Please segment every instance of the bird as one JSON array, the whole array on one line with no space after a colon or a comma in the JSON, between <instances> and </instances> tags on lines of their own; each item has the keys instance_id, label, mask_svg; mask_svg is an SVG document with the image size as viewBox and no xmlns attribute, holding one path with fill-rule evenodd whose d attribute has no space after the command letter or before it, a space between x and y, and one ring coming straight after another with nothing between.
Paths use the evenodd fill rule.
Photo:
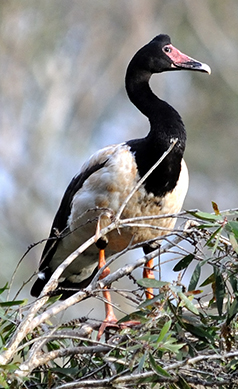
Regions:
<instances>
[{"instance_id":1,"label":"bird","mask_svg":"<svg viewBox=\"0 0 238 389\"><path fill-rule=\"evenodd\" d=\"M123 203L138 183L170 147L172 141L176 139L174 146L168 154L136 190L122 211L121 219L148 216L175 214L181 210L188 188L188 170L183 157L186 141L186 131L181 116L172 106L155 95L148 82L153 74L171 71L185 70L212 73L209 66L184 54L172 45L170 37L165 34L160 34L138 50L129 63L125 78L125 86L128 97L138 110L149 119L149 129L145 137L107 146L94 153L70 182L65 192L53 222L49 237L42 252L39 268L38 277L31 290L31 295L37 298L55 270L69 255L94 234L99 222L101 229L109 225ZM62 299L89 285L98 270L106 264L106 258L125 249L133 240L133 244L141 244L145 254L155 249L152 243L159 237L167 234L173 230L176 218L169 217L150 220L150 224L161 229L148 228L148 220L145 227L138 226L124 227L120 232L116 229L99 239L82 253L66 268L58 282L58 292ZM106 326L116 324L117 320L112 308L110 292L105 287L103 291L106 308L106 315L98 334L99 339ZM144 268L143 277L153 278L153 260L150 260ZM151 299L153 290L149 288L146 292L146 297ZM105 277L109 271L106 267L100 278Z\"/></svg>"}]
</instances>

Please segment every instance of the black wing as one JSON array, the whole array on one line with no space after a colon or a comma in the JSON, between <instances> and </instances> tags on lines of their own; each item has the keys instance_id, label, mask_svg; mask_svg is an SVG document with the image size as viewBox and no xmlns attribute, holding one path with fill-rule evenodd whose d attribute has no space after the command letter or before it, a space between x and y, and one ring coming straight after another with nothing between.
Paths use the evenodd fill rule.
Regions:
<instances>
[{"instance_id":1,"label":"black wing","mask_svg":"<svg viewBox=\"0 0 238 389\"><path fill-rule=\"evenodd\" d=\"M65 192L53 222L49 237L45 245L41 258L39 270L45 274L42 278L38 278L34 284L31 290L31 295L37 297L38 297L41 291L50 278L52 273L50 269L49 264L53 257L57 249L58 245L60 241L63 237L66 230L68 226L67 224L71 211L71 207L72 201L74 196L77 192L83 185L83 184L91 174L100 169L104 166L107 161L107 158L103 163L99 163L92 166L86 169L78 175L73 178L70 183Z\"/></svg>"}]
</instances>

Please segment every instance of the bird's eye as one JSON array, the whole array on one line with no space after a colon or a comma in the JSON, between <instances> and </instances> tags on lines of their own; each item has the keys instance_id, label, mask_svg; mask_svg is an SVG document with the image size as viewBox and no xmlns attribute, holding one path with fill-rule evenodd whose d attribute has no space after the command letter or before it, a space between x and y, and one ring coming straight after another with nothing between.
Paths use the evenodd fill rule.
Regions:
<instances>
[{"instance_id":1,"label":"bird's eye","mask_svg":"<svg viewBox=\"0 0 238 389\"><path fill-rule=\"evenodd\" d=\"M172 50L170 46L164 46L163 51L166 53L171 53Z\"/></svg>"}]
</instances>

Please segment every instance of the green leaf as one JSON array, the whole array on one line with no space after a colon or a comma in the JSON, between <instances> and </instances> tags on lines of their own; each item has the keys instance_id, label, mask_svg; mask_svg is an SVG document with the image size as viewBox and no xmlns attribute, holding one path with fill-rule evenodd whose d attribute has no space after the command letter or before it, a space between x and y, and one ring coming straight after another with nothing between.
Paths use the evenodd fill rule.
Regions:
<instances>
[{"instance_id":1,"label":"green leaf","mask_svg":"<svg viewBox=\"0 0 238 389\"><path fill-rule=\"evenodd\" d=\"M147 331L144 335L140 336L140 340L141 340L145 341L151 344L157 342L158 336L157 334L150 334L152 333L148 331L148 333Z\"/></svg>"},{"instance_id":2,"label":"green leaf","mask_svg":"<svg viewBox=\"0 0 238 389\"><path fill-rule=\"evenodd\" d=\"M178 292L178 296L182 301L184 306L191 312L197 315L199 315L199 311L198 310L194 305L190 299L181 292Z\"/></svg>"},{"instance_id":3,"label":"green leaf","mask_svg":"<svg viewBox=\"0 0 238 389\"><path fill-rule=\"evenodd\" d=\"M62 295L61 293L60 295L54 296L52 296L48 299L47 304L48 306L52 305L59 300L60 300L60 299Z\"/></svg>"},{"instance_id":4,"label":"green leaf","mask_svg":"<svg viewBox=\"0 0 238 389\"><path fill-rule=\"evenodd\" d=\"M157 364L155 360L151 354L149 354L149 358L151 366L155 373L158 375L166 377L171 377L171 375L165 370Z\"/></svg>"},{"instance_id":5,"label":"green leaf","mask_svg":"<svg viewBox=\"0 0 238 389\"><path fill-rule=\"evenodd\" d=\"M170 340L165 342L160 348L162 350L169 351L174 353L178 353L179 350L187 344L185 343L181 343L179 344L174 342L177 342L177 339L173 338L170 338Z\"/></svg>"},{"instance_id":6,"label":"green leaf","mask_svg":"<svg viewBox=\"0 0 238 389\"><path fill-rule=\"evenodd\" d=\"M153 299L148 299L142 302L138 307L139 309L144 308L151 306L156 302L159 300L164 299L164 293L159 293L159 294L152 298Z\"/></svg>"},{"instance_id":7,"label":"green leaf","mask_svg":"<svg viewBox=\"0 0 238 389\"><path fill-rule=\"evenodd\" d=\"M48 351L58 350L60 348L60 344L56 341L52 341L47 343L47 347Z\"/></svg>"},{"instance_id":8,"label":"green leaf","mask_svg":"<svg viewBox=\"0 0 238 389\"><path fill-rule=\"evenodd\" d=\"M222 220L222 219L221 215L218 215L204 212L200 211L186 211L190 214L199 219L212 222L216 222Z\"/></svg>"},{"instance_id":9,"label":"green leaf","mask_svg":"<svg viewBox=\"0 0 238 389\"><path fill-rule=\"evenodd\" d=\"M165 336L168 332L171 326L172 320L170 320L166 322L162 328L160 332L160 334L157 340L157 343L163 342L161 341L163 340Z\"/></svg>"},{"instance_id":10,"label":"green leaf","mask_svg":"<svg viewBox=\"0 0 238 389\"><path fill-rule=\"evenodd\" d=\"M191 324L185 323L183 321L183 327L189 332L193 335L206 342L211 341L213 344L214 340L214 336L211 335L208 330L210 329L203 326L195 326Z\"/></svg>"},{"instance_id":11,"label":"green leaf","mask_svg":"<svg viewBox=\"0 0 238 389\"><path fill-rule=\"evenodd\" d=\"M232 233L229 234L229 239L232 246L235 252L238 253L238 243L236 238L234 234Z\"/></svg>"},{"instance_id":12,"label":"green leaf","mask_svg":"<svg viewBox=\"0 0 238 389\"><path fill-rule=\"evenodd\" d=\"M0 294L1 294L8 289L9 289L8 284L7 282L3 288L0 288Z\"/></svg>"},{"instance_id":13,"label":"green leaf","mask_svg":"<svg viewBox=\"0 0 238 389\"><path fill-rule=\"evenodd\" d=\"M4 302L0 302L0 306L5 307L9 307L17 305L22 305L27 303L27 299L23 300L19 300Z\"/></svg>"},{"instance_id":14,"label":"green leaf","mask_svg":"<svg viewBox=\"0 0 238 389\"><path fill-rule=\"evenodd\" d=\"M188 291L192 291L196 289L201 273L201 265L202 264L198 263L195 268L191 277L190 282L188 287Z\"/></svg>"},{"instance_id":15,"label":"green leaf","mask_svg":"<svg viewBox=\"0 0 238 389\"><path fill-rule=\"evenodd\" d=\"M8 333L10 333L16 328L16 324L12 322L9 321L9 317L7 320L6 318L6 323L10 323L4 326L2 326L1 331L1 335Z\"/></svg>"},{"instance_id":16,"label":"green leaf","mask_svg":"<svg viewBox=\"0 0 238 389\"><path fill-rule=\"evenodd\" d=\"M9 389L9 386L7 382L6 381L5 377L2 377L0 374L0 384L1 386L0 387L4 389Z\"/></svg>"},{"instance_id":17,"label":"green leaf","mask_svg":"<svg viewBox=\"0 0 238 389\"><path fill-rule=\"evenodd\" d=\"M213 251L212 249L213 254L214 254L218 246L220 240L219 239L221 235L223 228L224 227L220 225L213 233L207 241L206 244L207 247L211 246L213 247ZM214 244L212 243L213 239L215 239L215 243Z\"/></svg>"},{"instance_id":18,"label":"green leaf","mask_svg":"<svg viewBox=\"0 0 238 389\"><path fill-rule=\"evenodd\" d=\"M229 308L227 313L226 324L229 325L230 323L237 314L238 310L238 299L235 299Z\"/></svg>"},{"instance_id":19,"label":"green leaf","mask_svg":"<svg viewBox=\"0 0 238 389\"><path fill-rule=\"evenodd\" d=\"M188 384L183 377L179 376L179 379L178 384L180 389L191 389L191 386L189 385Z\"/></svg>"},{"instance_id":20,"label":"green leaf","mask_svg":"<svg viewBox=\"0 0 238 389\"><path fill-rule=\"evenodd\" d=\"M137 283L142 286L148 288L160 288L166 285L169 285L169 282L165 282L154 279L143 278L143 279L138 280Z\"/></svg>"},{"instance_id":21,"label":"green leaf","mask_svg":"<svg viewBox=\"0 0 238 389\"><path fill-rule=\"evenodd\" d=\"M138 365L137 370L138 368L138 372L142 372L146 359L147 355L148 354L144 353L141 358Z\"/></svg>"},{"instance_id":22,"label":"green leaf","mask_svg":"<svg viewBox=\"0 0 238 389\"><path fill-rule=\"evenodd\" d=\"M144 323L148 321L147 317L148 313L147 311L135 311L125 316L118 321L118 323L121 323L129 321L139 321L140 323Z\"/></svg>"},{"instance_id":23,"label":"green leaf","mask_svg":"<svg viewBox=\"0 0 238 389\"><path fill-rule=\"evenodd\" d=\"M232 275L229 277L229 281L232 287L233 291L235 294L238 293L238 280L236 275Z\"/></svg>"},{"instance_id":24,"label":"green leaf","mask_svg":"<svg viewBox=\"0 0 238 389\"><path fill-rule=\"evenodd\" d=\"M189 254L183 258L174 266L173 271L180 271L186 268L187 268L194 258L194 254Z\"/></svg>"},{"instance_id":25,"label":"green leaf","mask_svg":"<svg viewBox=\"0 0 238 389\"><path fill-rule=\"evenodd\" d=\"M199 286L201 287L214 283L215 279L215 274L213 273Z\"/></svg>"},{"instance_id":26,"label":"green leaf","mask_svg":"<svg viewBox=\"0 0 238 389\"><path fill-rule=\"evenodd\" d=\"M183 289L183 286L181 285L170 285L170 289L173 293L177 295L180 291L181 293Z\"/></svg>"},{"instance_id":27,"label":"green leaf","mask_svg":"<svg viewBox=\"0 0 238 389\"><path fill-rule=\"evenodd\" d=\"M195 228L199 229L206 229L211 228L218 227L222 224L219 222L220 223L216 222L218 223L207 223L201 224Z\"/></svg>"},{"instance_id":28,"label":"green leaf","mask_svg":"<svg viewBox=\"0 0 238 389\"><path fill-rule=\"evenodd\" d=\"M72 376L77 374L78 370L78 366L74 367L66 368L64 367L60 368L62 367L51 368L51 372L59 374L64 376L69 375L71 375Z\"/></svg>"},{"instance_id":29,"label":"green leaf","mask_svg":"<svg viewBox=\"0 0 238 389\"><path fill-rule=\"evenodd\" d=\"M223 302L225 295L225 284L222 275L219 273L218 273L216 268L214 268L215 280L214 284L215 288L214 292L216 299L216 303L219 315L222 316Z\"/></svg>"},{"instance_id":30,"label":"green leaf","mask_svg":"<svg viewBox=\"0 0 238 389\"><path fill-rule=\"evenodd\" d=\"M225 227L227 234L228 232L229 239L231 243L233 248L236 253L238 253L238 222L236 221L230 221L226 223Z\"/></svg>"},{"instance_id":31,"label":"green leaf","mask_svg":"<svg viewBox=\"0 0 238 389\"><path fill-rule=\"evenodd\" d=\"M13 372L19 368L19 364L15 363L11 363L6 365L1 365L1 369L4 371L9 372Z\"/></svg>"},{"instance_id":32,"label":"green leaf","mask_svg":"<svg viewBox=\"0 0 238 389\"><path fill-rule=\"evenodd\" d=\"M225 227L228 232L232 231L236 239L238 240L238 222L236 221L229 221L225 226Z\"/></svg>"}]
</instances>

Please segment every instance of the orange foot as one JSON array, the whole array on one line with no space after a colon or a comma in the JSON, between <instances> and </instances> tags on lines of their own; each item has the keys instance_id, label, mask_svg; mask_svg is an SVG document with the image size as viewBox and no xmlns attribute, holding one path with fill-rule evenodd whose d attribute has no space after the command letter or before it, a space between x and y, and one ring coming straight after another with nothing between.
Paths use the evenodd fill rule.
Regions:
<instances>
[{"instance_id":1,"label":"orange foot","mask_svg":"<svg viewBox=\"0 0 238 389\"><path fill-rule=\"evenodd\" d=\"M103 292L104 298L108 301L106 302L105 303L106 313L106 317L102 323L99 329L97 337L97 341L99 341L104 332L107 327L114 327L119 329L123 329L130 328L136 325L141 324L141 323L142 322L133 320L120 323L118 323L118 321L114 313L113 308L109 301L111 302L110 293L107 289L106 287Z\"/></svg>"},{"instance_id":2,"label":"orange foot","mask_svg":"<svg viewBox=\"0 0 238 389\"><path fill-rule=\"evenodd\" d=\"M97 336L97 341L99 341L104 332L107 327L114 327L119 328L119 325L117 323L117 319L112 310L106 317L102 323L99 329Z\"/></svg>"},{"instance_id":3,"label":"orange foot","mask_svg":"<svg viewBox=\"0 0 238 389\"><path fill-rule=\"evenodd\" d=\"M118 319L111 319L109 320L107 317L102 323L99 329L97 336L97 341L99 341L104 332L107 327L114 327L120 329L132 328L133 327L137 325L139 325L142 323L139 321L133 321L133 320L125 322L118 323L117 320Z\"/></svg>"}]
</instances>

